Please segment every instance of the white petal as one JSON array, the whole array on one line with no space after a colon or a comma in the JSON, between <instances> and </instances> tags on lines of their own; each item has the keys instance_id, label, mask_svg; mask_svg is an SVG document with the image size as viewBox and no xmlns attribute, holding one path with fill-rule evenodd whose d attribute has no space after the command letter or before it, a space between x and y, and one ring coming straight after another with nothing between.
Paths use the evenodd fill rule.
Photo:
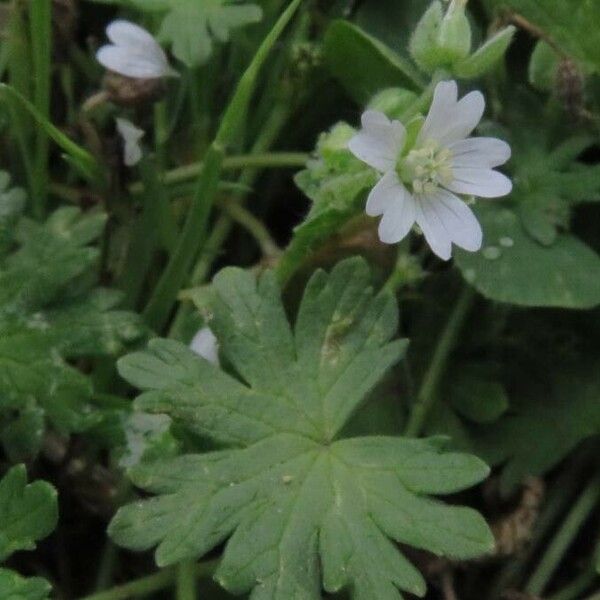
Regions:
<instances>
[{"instance_id":1,"label":"white petal","mask_svg":"<svg viewBox=\"0 0 600 600\"><path fill-rule=\"evenodd\" d=\"M204 327L198 331L190 344L190 348L191 350L211 363L218 366L219 365L218 346L218 341L209 327Z\"/></svg>"},{"instance_id":2,"label":"white petal","mask_svg":"<svg viewBox=\"0 0 600 600\"><path fill-rule=\"evenodd\" d=\"M460 167L453 169L453 181L445 187L451 191L462 194L468 194L481 197L490 198L505 196L511 192L512 188L512 183L510 179L501 173L490 169L482 168L470 168Z\"/></svg>"},{"instance_id":3,"label":"white petal","mask_svg":"<svg viewBox=\"0 0 600 600\"><path fill-rule=\"evenodd\" d=\"M139 163L143 156L142 148L138 144L132 143L125 143L124 150L124 164L129 167L132 167Z\"/></svg>"},{"instance_id":4,"label":"white petal","mask_svg":"<svg viewBox=\"0 0 600 600\"><path fill-rule=\"evenodd\" d=\"M378 230L378 234L381 241L388 244L393 244L399 242L409 233L415 222L416 212L415 202L412 196L406 189L402 189L403 193L399 193L395 196L394 200L386 209L380 222Z\"/></svg>"},{"instance_id":5,"label":"white petal","mask_svg":"<svg viewBox=\"0 0 600 600\"><path fill-rule=\"evenodd\" d=\"M115 20L108 25L106 29L106 34L108 38L113 44L125 47L125 46L152 49L157 43L154 37L148 31L134 23L124 20Z\"/></svg>"},{"instance_id":6,"label":"white petal","mask_svg":"<svg viewBox=\"0 0 600 600\"><path fill-rule=\"evenodd\" d=\"M435 86L432 103L428 114L418 137L418 142L422 142L433 137L435 133L446 127L449 118L457 103L458 87L456 81L442 81Z\"/></svg>"},{"instance_id":7,"label":"white petal","mask_svg":"<svg viewBox=\"0 0 600 600\"><path fill-rule=\"evenodd\" d=\"M473 131L481 119L485 108L485 101L483 95L477 91L470 92L456 103L457 93L456 81L439 83L436 87L432 104L424 125L417 140L421 143L429 139L435 140L441 144L446 145L465 138Z\"/></svg>"},{"instance_id":8,"label":"white petal","mask_svg":"<svg viewBox=\"0 0 600 600\"><path fill-rule=\"evenodd\" d=\"M460 140L447 146L452 153L452 164L454 168L461 167L477 167L492 168L503 164L508 161L511 155L511 150L509 145L505 142L495 138L479 137Z\"/></svg>"},{"instance_id":9,"label":"white petal","mask_svg":"<svg viewBox=\"0 0 600 600\"><path fill-rule=\"evenodd\" d=\"M157 78L173 75L174 71L169 65L166 55L161 47L151 34L135 24L125 21L116 21L107 26L107 35L114 44L101 47L96 54L97 60L106 68L127 77L148 79Z\"/></svg>"},{"instance_id":10,"label":"white petal","mask_svg":"<svg viewBox=\"0 0 600 600\"><path fill-rule=\"evenodd\" d=\"M395 201L398 196L402 197L404 193L404 187L395 171L390 171L385 174L373 188L368 197L366 207L366 213L370 216L378 216L384 213Z\"/></svg>"},{"instance_id":11,"label":"white petal","mask_svg":"<svg viewBox=\"0 0 600 600\"><path fill-rule=\"evenodd\" d=\"M415 198L416 202L416 220L422 231L428 244L436 255L443 260L449 260L451 257L452 239L444 221L435 206L435 202L425 196L420 196Z\"/></svg>"},{"instance_id":12,"label":"white petal","mask_svg":"<svg viewBox=\"0 0 600 600\"><path fill-rule=\"evenodd\" d=\"M468 251L476 251L481 248L483 235L481 227L477 219L469 207L461 200L451 193L445 190L439 189L430 198L433 210L435 210L445 227L452 242Z\"/></svg>"},{"instance_id":13,"label":"white petal","mask_svg":"<svg viewBox=\"0 0 600 600\"><path fill-rule=\"evenodd\" d=\"M361 116L362 128L348 143L348 148L356 157L372 167L382 172L387 172L394 168L399 154L402 149L406 133L404 126L399 121L390 121L384 114L377 111L369 110Z\"/></svg>"},{"instance_id":14,"label":"white petal","mask_svg":"<svg viewBox=\"0 0 600 600\"><path fill-rule=\"evenodd\" d=\"M126 119L122 118L116 118L117 129L119 133L125 141L129 141L138 142L144 137L145 133L143 130L137 127L130 121Z\"/></svg>"},{"instance_id":15,"label":"white petal","mask_svg":"<svg viewBox=\"0 0 600 600\"><path fill-rule=\"evenodd\" d=\"M126 119L116 118L117 129L124 142L124 164L130 167L136 165L141 159L143 154L139 143L145 133L144 131L138 128L132 123Z\"/></svg>"}]
</instances>

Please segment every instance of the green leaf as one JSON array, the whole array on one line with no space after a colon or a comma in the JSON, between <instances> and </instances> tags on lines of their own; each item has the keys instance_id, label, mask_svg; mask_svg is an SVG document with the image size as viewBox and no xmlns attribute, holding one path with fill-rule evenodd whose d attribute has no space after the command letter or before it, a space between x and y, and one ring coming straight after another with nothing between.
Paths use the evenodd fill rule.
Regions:
<instances>
[{"instance_id":1,"label":"green leaf","mask_svg":"<svg viewBox=\"0 0 600 600\"><path fill-rule=\"evenodd\" d=\"M91 181L97 181L101 176L100 166L92 154L74 142L40 113L35 106L14 88L4 83L0 83L0 95L10 102L16 102L21 108L25 109L36 122L59 147L66 153L65 157L79 172L82 176Z\"/></svg>"},{"instance_id":2,"label":"green leaf","mask_svg":"<svg viewBox=\"0 0 600 600\"><path fill-rule=\"evenodd\" d=\"M509 491L521 482L528 475L541 476L554 467L584 439L600 434L600 386L597 375L599 364L586 362L578 367L547 374L545 382L531 383L512 398L510 411L492 427L485 429L478 439L478 452L494 464L502 464L501 485L505 491Z\"/></svg>"},{"instance_id":3,"label":"green leaf","mask_svg":"<svg viewBox=\"0 0 600 600\"><path fill-rule=\"evenodd\" d=\"M472 79L477 78L485 74L499 62L504 56L514 36L516 29L514 26L508 26L498 32L488 40L472 54L463 60L456 63L453 68L454 75L463 79Z\"/></svg>"},{"instance_id":4,"label":"green leaf","mask_svg":"<svg viewBox=\"0 0 600 600\"><path fill-rule=\"evenodd\" d=\"M51 588L50 584L45 580L39 577L25 578L15 572L8 569L0 568L0 597L4 600L44 600L48 599Z\"/></svg>"},{"instance_id":5,"label":"green leaf","mask_svg":"<svg viewBox=\"0 0 600 600\"><path fill-rule=\"evenodd\" d=\"M143 331L136 315L114 309L120 300L120 293L89 286L94 281L98 250L89 246L102 232L106 217L99 213L82 214L77 208L68 207L56 211L42 224L22 219L15 230L16 249L0 260L0 436L9 455L19 460L33 456L39 447L44 430L40 425L44 416L62 433L82 431L96 421L88 403L92 393L91 381L67 362L78 358L116 354L129 342L140 337Z\"/></svg>"},{"instance_id":6,"label":"green leaf","mask_svg":"<svg viewBox=\"0 0 600 600\"><path fill-rule=\"evenodd\" d=\"M34 549L36 541L44 538L50 534L56 525L58 517L58 510L56 490L46 482L40 480L27 485L27 475L24 465L16 465L0 480L0 560L3 561L16 551Z\"/></svg>"},{"instance_id":7,"label":"green leaf","mask_svg":"<svg viewBox=\"0 0 600 600\"><path fill-rule=\"evenodd\" d=\"M600 304L600 257L586 245L573 236L559 233L554 244L548 247L542 246L525 233L519 219L514 212L507 208L483 204L475 209L484 231L484 249L476 254L458 250L456 254L456 262L464 278L483 295L491 300L524 306L559 307L577 309L591 308Z\"/></svg>"},{"instance_id":8,"label":"green leaf","mask_svg":"<svg viewBox=\"0 0 600 600\"><path fill-rule=\"evenodd\" d=\"M511 8L539 28L568 54L582 62L597 72L600 70L600 31L596 25L600 20L600 4L592 0L488 0L489 4L500 9Z\"/></svg>"},{"instance_id":9,"label":"green leaf","mask_svg":"<svg viewBox=\"0 0 600 600\"><path fill-rule=\"evenodd\" d=\"M377 182L377 173L353 156L347 148L347 143L355 133L354 129L345 123L338 123L327 133L321 135L317 144L315 159L309 162L306 169L298 173L295 178L296 185L312 200L312 207L305 219L294 231L294 236L281 258L277 269L283 280L305 259L352 218L363 212L366 192Z\"/></svg>"},{"instance_id":10,"label":"green leaf","mask_svg":"<svg viewBox=\"0 0 600 600\"><path fill-rule=\"evenodd\" d=\"M397 305L389 293L375 295L370 285L370 272L363 259L349 259L338 264L329 275L318 270L308 283L293 329L288 322L273 272L268 272L257 282L250 273L232 267L219 272L213 283L211 328L218 337L224 362L237 377L222 371L172 340L153 340L146 351L130 355L119 362L120 373L144 392L134 401L138 409L167 414L192 431L223 445L224 449L141 465L131 470L134 483L157 496L120 509L110 526L110 534L118 544L140 551L158 545L155 558L161 566L200 556L228 540L216 578L232 594L252 593L252 597L287 600L291 598L320 599L322 588L331 593L349 587L357 600L400 599L398 589L421 595L426 591L423 577L400 553L392 540L460 560L486 553L494 546L491 534L482 517L470 508L449 506L428 497L463 490L485 478L489 470L477 457L444 451L440 439L418 440L379 436L339 439L339 432L389 368L404 355L406 341L391 341L397 326Z\"/></svg>"},{"instance_id":11,"label":"green leaf","mask_svg":"<svg viewBox=\"0 0 600 600\"><path fill-rule=\"evenodd\" d=\"M408 61L397 54L381 42L350 22L343 20L334 20L326 32L324 42L325 59L334 77L339 80L351 97L359 104L366 105L373 95L383 89L397 86L418 92L423 86L420 78Z\"/></svg>"}]
</instances>

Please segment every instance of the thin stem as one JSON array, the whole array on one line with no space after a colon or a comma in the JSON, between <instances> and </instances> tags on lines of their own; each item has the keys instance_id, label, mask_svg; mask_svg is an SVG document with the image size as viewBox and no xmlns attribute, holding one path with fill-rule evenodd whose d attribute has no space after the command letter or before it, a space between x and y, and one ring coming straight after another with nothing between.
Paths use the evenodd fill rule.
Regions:
<instances>
[{"instance_id":1,"label":"thin stem","mask_svg":"<svg viewBox=\"0 0 600 600\"><path fill-rule=\"evenodd\" d=\"M156 573L134 580L122 585L114 587L108 590L95 593L84 597L80 600L128 600L132 598L140 598L171 587L175 584L177 576L177 567L168 567ZM196 578L203 578L211 575L214 571L217 565L218 561L214 560L197 564L194 569L194 574Z\"/></svg>"},{"instance_id":2,"label":"thin stem","mask_svg":"<svg viewBox=\"0 0 600 600\"><path fill-rule=\"evenodd\" d=\"M301 168L305 166L310 155L305 153L295 152L276 152L272 153L252 154L224 157L221 170L237 170L247 168ZM179 184L197 178L202 169L203 163L197 162L170 170L164 174L163 183L167 185ZM143 182L135 182L129 188L129 192L134 195L142 193L144 190Z\"/></svg>"},{"instance_id":3,"label":"thin stem","mask_svg":"<svg viewBox=\"0 0 600 600\"><path fill-rule=\"evenodd\" d=\"M192 561L184 561L177 566L176 589L176 600L196 600L196 584L195 563Z\"/></svg>"},{"instance_id":4,"label":"thin stem","mask_svg":"<svg viewBox=\"0 0 600 600\"><path fill-rule=\"evenodd\" d=\"M30 27L34 75L34 105L38 112L44 119L49 120L50 114L51 59L52 21L52 6L50 0L35 0L29 4ZM34 187L32 200L34 215L38 218L44 217L47 193L49 141L47 132L41 127L37 127L36 132L35 162L34 173Z\"/></svg>"},{"instance_id":5,"label":"thin stem","mask_svg":"<svg viewBox=\"0 0 600 600\"><path fill-rule=\"evenodd\" d=\"M582 594L587 591L598 577L598 573L592 568L590 568L579 574L578 577L554 594L550 596L549 600L575 600L582 597Z\"/></svg>"},{"instance_id":6,"label":"thin stem","mask_svg":"<svg viewBox=\"0 0 600 600\"><path fill-rule=\"evenodd\" d=\"M281 251L274 241L265 225L248 210L238 202L229 199L218 203L225 213L246 230L255 240L259 246L265 258L272 259L280 255Z\"/></svg>"},{"instance_id":7,"label":"thin stem","mask_svg":"<svg viewBox=\"0 0 600 600\"><path fill-rule=\"evenodd\" d=\"M566 517L561 527L548 547L539 564L526 586L526 591L531 594L539 596L543 593L565 553L577 535L581 527L596 507L600 497L600 477L594 477L588 484L579 497Z\"/></svg>"},{"instance_id":8,"label":"thin stem","mask_svg":"<svg viewBox=\"0 0 600 600\"><path fill-rule=\"evenodd\" d=\"M419 437L437 397L437 388L445 372L450 354L456 342L472 303L475 295L473 288L465 287L456 303L436 348L429 368L425 375L418 393L416 401L412 409L404 434L409 437Z\"/></svg>"}]
</instances>

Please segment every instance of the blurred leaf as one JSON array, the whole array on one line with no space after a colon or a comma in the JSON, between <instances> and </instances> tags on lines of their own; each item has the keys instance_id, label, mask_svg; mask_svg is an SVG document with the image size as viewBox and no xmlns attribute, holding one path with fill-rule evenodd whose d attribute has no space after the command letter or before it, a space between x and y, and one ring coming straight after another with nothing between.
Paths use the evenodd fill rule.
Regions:
<instances>
[{"instance_id":1,"label":"blurred leaf","mask_svg":"<svg viewBox=\"0 0 600 600\"><path fill-rule=\"evenodd\" d=\"M0 560L3 561L16 551L34 549L37 541L49 535L55 527L58 519L58 510L56 490L48 482L38 481L27 485L27 475L24 465L16 465L0 480Z\"/></svg>"},{"instance_id":2,"label":"blurred leaf","mask_svg":"<svg viewBox=\"0 0 600 600\"><path fill-rule=\"evenodd\" d=\"M156 559L160 566L201 556L229 538L216 578L230 592L280 600L321 598L321 588L333 593L350 586L356 600L398 599L398 588L423 596L425 579L398 551L388 538L441 555L465 558L489 552L494 542L483 518L470 508L448 506L431 500L427 495L453 493L483 480L489 469L473 456L444 452L440 440L419 440L377 436L337 440L343 426L388 369L404 355L406 341L390 341L397 327L397 306L391 294L373 295L368 267L363 259L349 259L338 264L329 275L317 270L306 287L293 331L288 322L273 272L267 273L257 282L250 273L230 267L215 276L211 328L219 339L223 356L241 379L236 379L192 353L187 347L169 340L154 340L147 350L120 360L120 374L144 391L135 402L139 409L168 414L196 432L224 444L228 449L205 454L192 454L133 468L133 483L159 496L121 508L110 526L110 534L117 543L140 551L158 544Z\"/></svg>"},{"instance_id":3,"label":"blurred leaf","mask_svg":"<svg viewBox=\"0 0 600 600\"><path fill-rule=\"evenodd\" d=\"M484 230L484 249L476 253L461 251L456 252L456 263L467 281L486 297L494 301L525 306L540 306L584 309L600 305L600 257L586 245L573 236L559 233L554 244L545 248L526 234L516 214L509 209L489 204L482 204L474 209Z\"/></svg>"},{"instance_id":4,"label":"blurred leaf","mask_svg":"<svg viewBox=\"0 0 600 600\"><path fill-rule=\"evenodd\" d=\"M598 26L600 19L600 4L595 0L486 0L490 5L499 9L511 9L520 14L536 26L540 28L557 44L568 54L584 63L597 72L600 71L600 30Z\"/></svg>"},{"instance_id":5,"label":"blurred leaf","mask_svg":"<svg viewBox=\"0 0 600 600\"><path fill-rule=\"evenodd\" d=\"M409 62L398 55L379 41L348 21L334 20L325 34L324 46L325 58L332 73L340 82L352 98L360 105L366 105L374 94L386 88L398 86L415 91L420 90L423 86L419 76Z\"/></svg>"},{"instance_id":6,"label":"blurred leaf","mask_svg":"<svg viewBox=\"0 0 600 600\"><path fill-rule=\"evenodd\" d=\"M25 578L11 570L0 568L0 597L4 600L45 600L50 598L49 594L51 590L50 584L45 580L39 577Z\"/></svg>"},{"instance_id":7,"label":"blurred leaf","mask_svg":"<svg viewBox=\"0 0 600 600\"><path fill-rule=\"evenodd\" d=\"M559 65L559 58L555 50L546 42L542 40L537 42L530 60L528 72L528 78L530 83L539 90L548 91L553 89L556 83L557 72Z\"/></svg>"},{"instance_id":8,"label":"blurred leaf","mask_svg":"<svg viewBox=\"0 0 600 600\"><path fill-rule=\"evenodd\" d=\"M116 354L129 342L142 336L142 328L136 315L114 309L120 300L120 293L91 287L99 251L89 246L103 231L105 217L98 213L84 215L76 208L68 207L56 211L42 225L22 218L15 232L16 250L0 259L0 436L9 455L14 459L26 459L25 451L35 453L41 441L40 418L44 414L56 429L64 433L84 430L96 420L88 402L93 392L88 378L66 361L78 358Z\"/></svg>"},{"instance_id":9,"label":"blurred leaf","mask_svg":"<svg viewBox=\"0 0 600 600\"><path fill-rule=\"evenodd\" d=\"M501 479L503 489L508 492L529 475L541 476L555 466L584 439L600 434L600 382L597 376L599 364L587 362L576 368L547 373L545 382L531 382L512 397L510 411L495 425L484 430L478 440L478 453L494 464L503 464Z\"/></svg>"}]
</instances>

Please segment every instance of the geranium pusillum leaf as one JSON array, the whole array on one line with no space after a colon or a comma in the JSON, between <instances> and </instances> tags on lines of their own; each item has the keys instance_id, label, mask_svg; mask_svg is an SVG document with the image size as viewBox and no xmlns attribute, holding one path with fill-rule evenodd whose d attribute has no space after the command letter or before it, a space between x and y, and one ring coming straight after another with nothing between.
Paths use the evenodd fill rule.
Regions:
<instances>
[{"instance_id":1,"label":"geranium pusillum leaf","mask_svg":"<svg viewBox=\"0 0 600 600\"><path fill-rule=\"evenodd\" d=\"M332 593L348 586L357 600L398 599L401 591L424 595L425 579L394 545L393 540L458 560L487 553L493 548L493 538L483 518L471 508L450 506L428 497L463 490L487 477L488 466L473 456L445 451L441 439L419 440L379 436L338 439L343 426L383 376L404 355L406 340L392 340L397 328L397 306L391 294L374 294L367 265L362 259L348 259L328 273L317 271L308 283L293 328L289 325L274 274L269 272L256 281L252 274L235 268L225 269L214 279L211 328L219 341L221 355L235 376L216 367L178 342L156 339L147 350L127 356L118 363L121 375L144 392L136 400L137 409L164 414L223 445L223 451L187 455L137 466L130 471L133 482L156 496L121 508L109 528L115 542L139 551L157 545L156 558L160 566L199 556L228 541L216 578L231 593L252 592L252 598L319 599L322 589Z\"/></svg>"}]
</instances>

